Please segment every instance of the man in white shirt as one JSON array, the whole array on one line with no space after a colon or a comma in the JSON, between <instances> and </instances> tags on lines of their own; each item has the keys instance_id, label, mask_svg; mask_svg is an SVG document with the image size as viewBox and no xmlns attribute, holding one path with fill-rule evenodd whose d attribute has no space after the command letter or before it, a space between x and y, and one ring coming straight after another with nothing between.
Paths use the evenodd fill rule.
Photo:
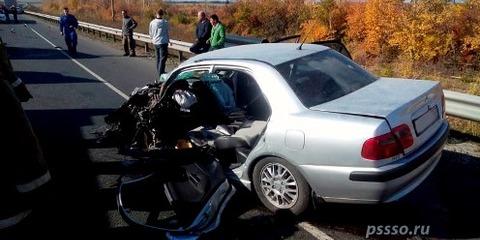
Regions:
<instances>
[{"instance_id":1,"label":"man in white shirt","mask_svg":"<svg viewBox=\"0 0 480 240\"><path fill-rule=\"evenodd\" d=\"M168 53L169 35L169 28L167 20L163 19L164 15L163 9L159 9L156 14L156 18L150 22L149 29L149 34L152 39L152 44L154 45L155 49L158 77L165 72L165 67Z\"/></svg>"}]
</instances>

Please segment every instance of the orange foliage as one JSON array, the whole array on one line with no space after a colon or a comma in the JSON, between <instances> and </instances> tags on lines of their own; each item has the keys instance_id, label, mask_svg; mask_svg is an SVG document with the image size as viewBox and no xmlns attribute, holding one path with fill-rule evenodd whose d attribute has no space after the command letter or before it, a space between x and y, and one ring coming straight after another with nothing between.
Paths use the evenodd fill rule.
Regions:
<instances>
[{"instance_id":1,"label":"orange foliage","mask_svg":"<svg viewBox=\"0 0 480 240\"><path fill-rule=\"evenodd\" d=\"M48 13L59 15L63 6L68 6L77 17L84 21L96 22L120 28L120 9L128 9L130 13L139 23L138 31L146 31L148 23L154 16L155 10L161 7L165 9L171 25L172 38L193 42L197 10L207 10L207 14L217 13L222 21L227 27L229 33L262 38L273 40L289 35L300 34L309 41L328 39L342 39L348 44L353 56L365 63L365 58L379 62L391 62L397 59L406 59L410 62L430 62L469 63L480 64L480 0L467 0L461 4L453 4L445 0L417 0L407 3L402 0L368 0L364 1L336 0L309 1L301 0L240 0L230 5L168 5L158 0L115 0L116 18L112 20L112 9L110 9L110 0L44 0L42 10Z\"/></svg>"},{"instance_id":2,"label":"orange foliage","mask_svg":"<svg viewBox=\"0 0 480 240\"><path fill-rule=\"evenodd\" d=\"M311 18L301 25L302 27L302 35L309 41L331 39L341 39L345 36L346 22L346 9L344 3L338 1L332 0L325 0L315 4L311 5L310 12L311 10Z\"/></svg>"},{"instance_id":3,"label":"orange foliage","mask_svg":"<svg viewBox=\"0 0 480 240\"><path fill-rule=\"evenodd\" d=\"M389 41L392 35L399 30L399 24L403 21L402 17L405 16L404 11L404 5L403 0L370 0L366 2L365 11L365 42L364 46L367 52L368 53L374 56L379 56L383 54L390 54L392 49Z\"/></svg>"},{"instance_id":4,"label":"orange foliage","mask_svg":"<svg viewBox=\"0 0 480 240\"><path fill-rule=\"evenodd\" d=\"M305 38L307 43L308 42L312 42L318 40L322 40L331 38L331 33L328 27L324 25L317 20L308 20L308 21L302 24L302 42L304 37Z\"/></svg>"},{"instance_id":5,"label":"orange foliage","mask_svg":"<svg viewBox=\"0 0 480 240\"><path fill-rule=\"evenodd\" d=\"M308 6L304 4L304 0L241 0L230 6L226 7L225 13L222 17L227 20L225 22L231 31L236 34L243 35L261 36L264 38L275 39L287 35L297 34L301 24L308 18Z\"/></svg>"},{"instance_id":6,"label":"orange foliage","mask_svg":"<svg viewBox=\"0 0 480 240\"><path fill-rule=\"evenodd\" d=\"M362 42L365 38L365 4L361 3L352 3L347 6L346 13L347 17L346 18L346 26L347 24L346 36L347 40L357 42Z\"/></svg>"}]
</instances>

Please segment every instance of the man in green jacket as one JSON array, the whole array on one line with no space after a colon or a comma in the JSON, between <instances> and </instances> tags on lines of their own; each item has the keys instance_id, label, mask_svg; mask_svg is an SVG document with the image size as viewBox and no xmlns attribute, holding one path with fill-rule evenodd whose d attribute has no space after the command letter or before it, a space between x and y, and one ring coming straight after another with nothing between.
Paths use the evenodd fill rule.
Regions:
<instances>
[{"instance_id":1,"label":"man in green jacket","mask_svg":"<svg viewBox=\"0 0 480 240\"><path fill-rule=\"evenodd\" d=\"M210 16L210 21L213 27L211 32L211 36L207 43L210 43L211 47L210 49L211 51L219 49L224 48L225 40L225 28L221 22L219 20L218 15L214 14Z\"/></svg>"}]
</instances>

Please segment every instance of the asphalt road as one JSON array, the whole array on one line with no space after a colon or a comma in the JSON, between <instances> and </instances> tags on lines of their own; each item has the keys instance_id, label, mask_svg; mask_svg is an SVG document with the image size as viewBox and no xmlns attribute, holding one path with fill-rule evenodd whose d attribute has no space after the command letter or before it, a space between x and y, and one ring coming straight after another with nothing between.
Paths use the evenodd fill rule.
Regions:
<instances>
[{"instance_id":1,"label":"asphalt road","mask_svg":"<svg viewBox=\"0 0 480 240\"><path fill-rule=\"evenodd\" d=\"M122 57L122 50L110 44L83 36L79 37L79 54L74 61L53 45L64 48L64 42L56 26L28 16L21 16L22 23L14 25L0 25L0 36L6 43L15 71L27 84L34 98L23 105L39 138L49 165L53 180L46 188L43 200L37 202L31 217L18 227L0 234L0 239L15 239L29 236L70 239L76 237L103 237L125 239L161 239L160 234L132 228L122 221L117 212L114 198L116 179L124 169L121 161L129 159L117 153L117 149L98 146L92 133L104 125L103 117L121 105L125 99L118 93L129 93L136 87L144 85L155 78L154 60L144 57L132 58ZM261 207L252 195L240 194L230 205L231 213L223 220L221 228L211 238L234 239L364 239L368 225L430 225L430 233L424 238L480 238L480 156L470 152L480 152L477 144L472 144L472 150L465 152L461 144L471 144L480 140L458 136L452 138L439 165L430 177L412 193L397 203L367 206L363 205L323 204L297 220L288 216L273 216ZM410 238L397 236L396 239Z\"/></svg>"}]
</instances>

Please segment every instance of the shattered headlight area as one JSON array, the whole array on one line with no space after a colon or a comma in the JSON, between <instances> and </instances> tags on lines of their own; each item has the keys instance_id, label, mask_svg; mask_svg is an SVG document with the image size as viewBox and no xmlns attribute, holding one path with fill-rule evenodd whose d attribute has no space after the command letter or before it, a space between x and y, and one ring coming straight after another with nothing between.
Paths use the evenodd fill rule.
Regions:
<instances>
[{"instance_id":1,"label":"shattered headlight area","mask_svg":"<svg viewBox=\"0 0 480 240\"><path fill-rule=\"evenodd\" d=\"M178 124L171 125L180 117L180 106L172 99L160 99L160 95L161 85L149 85L140 89L135 89L130 98L119 108L105 117L105 121L108 125L107 130L99 134L99 142L103 144L112 144L117 146L122 154L133 155L141 153L148 153L149 151L163 149L170 149L175 147L175 138L182 134L173 130Z\"/></svg>"},{"instance_id":2,"label":"shattered headlight area","mask_svg":"<svg viewBox=\"0 0 480 240\"><path fill-rule=\"evenodd\" d=\"M208 104L213 101L203 94L198 92L203 90L198 88L195 94L186 81L177 81L165 94L161 93L162 88L162 84L156 84L148 85L142 88L135 89L130 98L119 108L105 117L105 121L108 125L106 130L98 134L98 143L117 146L122 154L133 156L146 156L157 153L162 150L175 149L188 147L190 141L188 132L198 127L203 126L209 129L215 129L217 125L229 123L233 121L227 117L218 109L216 109L215 104Z\"/></svg>"}]
</instances>

